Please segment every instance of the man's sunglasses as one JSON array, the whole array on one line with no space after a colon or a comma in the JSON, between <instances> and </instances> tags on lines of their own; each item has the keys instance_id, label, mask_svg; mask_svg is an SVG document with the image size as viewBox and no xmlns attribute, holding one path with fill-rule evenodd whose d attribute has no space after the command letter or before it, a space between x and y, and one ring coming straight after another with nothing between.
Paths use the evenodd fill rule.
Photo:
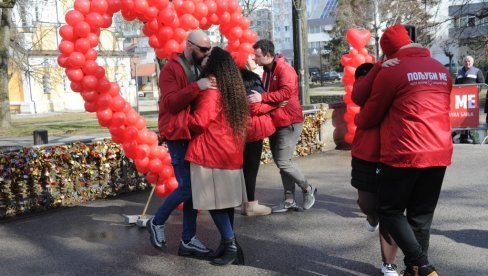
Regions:
<instances>
[{"instance_id":1,"label":"man's sunglasses","mask_svg":"<svg viewBox=\"0 0 488 276\"><path fill-rule=\"evenodd\" d=\"M189 40L187 40L189 43L196 47L203 53L205 53L211 50L211 47L203 47L196 44Z\"/></svg>"}]
</instances>

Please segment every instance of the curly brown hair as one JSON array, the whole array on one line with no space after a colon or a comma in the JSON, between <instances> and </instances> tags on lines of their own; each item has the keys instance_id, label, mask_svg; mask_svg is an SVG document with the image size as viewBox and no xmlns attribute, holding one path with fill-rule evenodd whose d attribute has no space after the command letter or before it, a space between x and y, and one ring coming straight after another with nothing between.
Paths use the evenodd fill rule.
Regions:
<instances>
[{"instance_id":1,"label":"curly brown hair","mask_svg":"<svg viewBox=\"0 0 488 276\"><path fill-rule=\"evenodd\" d=\"M233 130L234 137L239 138L244 138L246 133L247 123L249 116L249 111L244 84L239 70L235 62L230 53L219 47L213 47L206 64L201 74L202 78L210 76L214 76L216 78L218 88L221 94L221 100L225 116L230 125Z\"/></svg>"}]
</instances>

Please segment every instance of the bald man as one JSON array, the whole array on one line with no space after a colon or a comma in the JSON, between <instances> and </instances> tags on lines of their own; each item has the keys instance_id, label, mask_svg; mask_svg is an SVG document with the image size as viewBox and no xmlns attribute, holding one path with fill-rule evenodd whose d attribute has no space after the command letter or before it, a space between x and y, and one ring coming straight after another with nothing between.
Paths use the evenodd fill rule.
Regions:
<instances>
[{"instance_id":1,"label":"bald man","mask_svg":"<svg viewBox=\"0 0 488 276\"><path fill-rule=\"evenodd\" d=\"M165 232L165 223L171 213L180 203L184 202L183 213L183 230L178 252L179 256L198 257L205 258L212 253L196 236L196 226L197 210L193 209L190 176L190 167L188 162L184 159L191 136L188 127L188 117L192 101L197 98L200 91L216 87L215 79L199 78L201 61L210 54L211 43L207 34L200 30L196 30L189 33L183 54L173 53L168 59L159 76L160 96L158 126L161 138L166 142L170 156L178 186L167 198L147 225L152 245L159 249L163 249L166 243Z\"/></svg>"}]
</instances>

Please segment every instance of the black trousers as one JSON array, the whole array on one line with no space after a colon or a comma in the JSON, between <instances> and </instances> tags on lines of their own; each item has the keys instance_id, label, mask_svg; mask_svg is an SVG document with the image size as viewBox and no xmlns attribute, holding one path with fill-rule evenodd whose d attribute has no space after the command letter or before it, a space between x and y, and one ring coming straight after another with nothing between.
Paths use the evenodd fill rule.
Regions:
<instances>
[{"instance_id":1,"label":"black trousers","mask_svg":"<svg viewBox=\"0 0 488 276\"><path fill-rule=\"evenodd\" d=\"M263 145L263 140L254 141L246 143L244 152L243 169L243 173L245 181L246 190L248 202L255 200L255 191L257 175L259 170L260 163Z\"/></svg>"},{"instance_id":2,"label":"black trousers","mask_svg":"<svg viewBox=\"0 0 488 276\"><path fill-rule=\"evenodd\" d=\"M430 235L430 229L434 213L438 200L446 169L446 167L412 168L398 168L380 164L380 169L378 173L379 219L382 226L388 231L405 255L404 261L406 266L420 266L428 264L428 251Z\"/></svg>"}]
</instances>

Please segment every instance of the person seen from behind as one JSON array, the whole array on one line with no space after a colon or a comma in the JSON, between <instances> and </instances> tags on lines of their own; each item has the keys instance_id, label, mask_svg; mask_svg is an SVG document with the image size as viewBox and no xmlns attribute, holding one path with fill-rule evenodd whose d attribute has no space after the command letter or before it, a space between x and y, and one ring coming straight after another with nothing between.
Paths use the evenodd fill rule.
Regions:
<instances>
[{"instance_id":1,"label":"person seen from behind","mask_svg":"<svg viewBox=\"0 0 488 276\"><path fill-rule=\"evenodd\" d=\"M212 256L211 264L215 265L244 264L244 256L242 250L236 240L234 228L234 208L241 205L246 199L245 183L242 169L244 144L249 113L246 96L246 91L239 70L230 54L226 51L218 47L214 47L204 65L201 77L206 78L215 78L217 82L217 89L210 89L199 93L189 119L189 127L193 136L188 147L185 159L190 162L193 204L194 208L201 210L209 210L211 216L221 235L221 241L218 248Z\"/></svg>"},{"instance_id":2,"label":"person seen from behind","mask_svg":"<svg viewBox=\"0 0 488 276\"><path fill-rule=\"evenodd\" d=\"M380 164L377 172L379 208L379 222L392 237L404 254L404 263L406 267L403 275L438 275L436 270L429 260L428 254L430 235L430 229L447 166L451 164L453 147L451 139L451 127L449 115L452 81L446 68L430 56L430 51L419 44L412 43L404 25L398 24L387 29L379 41L384 54L390 59L396 58L400 61L398 65L380 70L374 81L371 95L355 119L358 129L367 129L380 126ZM425 81L424 76L430 79ZM422 78L417 77L422 74Z\"/></svg>"}]
</instances>

